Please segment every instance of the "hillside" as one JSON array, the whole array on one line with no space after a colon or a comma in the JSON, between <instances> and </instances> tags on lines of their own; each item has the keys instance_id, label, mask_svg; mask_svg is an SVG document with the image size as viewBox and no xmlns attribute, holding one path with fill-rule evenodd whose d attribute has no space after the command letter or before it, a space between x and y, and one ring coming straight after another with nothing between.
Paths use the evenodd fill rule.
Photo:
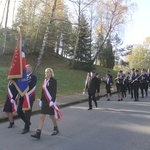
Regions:
<instances>
[{"instance_id":1,"label":"hillside","mask_svg":"<svg viewBox=\"0 0 150 150\"><path fill-rule=\"evenodd\" d=\"M39 68L36 74L38 80L36 92L36 96L37 98L40 97L41 91L41 84L45 74L44 72L45 68L50 67L54 70L55 76L55 77L57 80L58 84L58 88L57 95L60 96L66 94L78 93L79 92L81 93L84 87L84 83L86 75L87 72L80 70L74 70L69 68L69 64L68 60L61 57L59 57L54 54L48 53L46 54L45 54L42 60L41 66ZM0 78L0 95L1 95L0 99L0 103L3 103L5 100L7 92L7 85L8 81L7 78L8 72L13 54L8 54L1 57L0 58L0 73L1 71ZM31 54L26 55L27 64L28 63L30 63L33 67L34 69L35 63L36 65L38 55L37 54L31 55ZM106 76L105 75L108 70L114 75L116 74L115 71L109 69L96 66L96 70L100 75L100 77Z\"/></svg>"}]
</instances>

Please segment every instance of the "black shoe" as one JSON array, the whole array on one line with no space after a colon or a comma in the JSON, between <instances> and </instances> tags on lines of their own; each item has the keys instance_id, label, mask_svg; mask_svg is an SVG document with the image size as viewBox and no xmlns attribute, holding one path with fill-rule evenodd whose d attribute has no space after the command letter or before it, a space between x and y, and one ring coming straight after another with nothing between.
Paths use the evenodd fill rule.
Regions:
<instances>
[{"instance_id":1,"label":"black shoe","mask_svg":"<svg viewBox=\"0 0 150 150\"><path fill-rule=\"evenodd\" d=\"M50 135L53 136L59 134L59 131L57 127L54 127L53 133Z\"/></svg>"},{"instance_id":2,"label":"black shoe","mask_svg":"<svg viewBox=\"0 0 150 150\"><path fill-rule=\"evenodd\" d=\"M117 100L120 101L120 99Z\"/></svg>"},{"instance_id":3,"label":"black shoe","mask_svg":"<svg viewBox=\"0 0 150 150\"><path fill-rule=\"evenodd\" d=\"M25 123L23 130L29 129L31 124L31 122L27 123Z\"/></svg>"},{"instance_id":4,"label":"black shoe","mask_svg":"<svg viewBox=\"0 0 150 150\"><path fill-rule=\"evenodd\" d=\"M14 122L10 122L9 126L8 127L8 128L12 128L14 124Z\"/></svg>"},{"instance_id":5,"label":"black shoe","mask_svg":"<svg viewBox=\"0 0 150 150\"><path fill-rule=\"evenodd\" d=\"M36 133L30 136L34 138L40 139L41 134L41 130L39 129L37 129Z\"/></svg>"},{"instance_id":6,"label":"black shoe","mask_svg":"<svg viewBox=\"0 0 150 150\"><path fill-rule=\"evenodd\" d=\"M29 129L24 129L22 133L20 134L25 134L29 132Z\"/></svg>"},{"instance_id":7,"label":"black shoe","mask_svg":"<svg viewBox=\"0 0 150 150\"><path fill-rule=\"evenodd\" d=\"M110 99L107 99L107 101L110 101Z\"/></svg>"},{"instance_id":8,"label":"black shoe","mask_svg":"<svg viewBox=\"0 0 150 150\"><path fill-rule=\"evenodd\" d=\"M119 100L122 101L123 101L123 99Z\"/></svg>"},{"instance_id":9,"label":"black shoe","mask_svg":"<svg viewBox=\"0 0 150 150\"><path fill-rule=\"evenodd\" d=\"M90 110L92 110L92 108L87 109Z\"/></svg>"}]
</instances>

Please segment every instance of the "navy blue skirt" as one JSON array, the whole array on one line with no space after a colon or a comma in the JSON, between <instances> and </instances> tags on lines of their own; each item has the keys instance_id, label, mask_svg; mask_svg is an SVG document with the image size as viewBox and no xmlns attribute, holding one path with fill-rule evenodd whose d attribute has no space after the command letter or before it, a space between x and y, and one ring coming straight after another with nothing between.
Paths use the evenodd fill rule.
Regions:
<instances>
[{"instance_id":1,"label":"navy blue skirt","mask_svg":"<svg viewBox=\"0 0 150 150\"><path fill-rule=\"evenodd\" d=\"M12 112L12 109L10 100L6 100L6 102L5 102L3 111L6 112Z\"/></svg>"}]
</instances>

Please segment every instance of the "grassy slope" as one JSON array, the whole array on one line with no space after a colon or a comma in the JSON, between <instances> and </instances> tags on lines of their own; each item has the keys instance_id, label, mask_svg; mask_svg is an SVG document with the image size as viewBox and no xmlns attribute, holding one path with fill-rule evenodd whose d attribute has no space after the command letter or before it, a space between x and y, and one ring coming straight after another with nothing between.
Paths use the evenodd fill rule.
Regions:
<instances>
[{"instance_id":1,"label":"grassy slope","mask_svg":"<svg viewBox=\"0 0 150 150\"><path fill-rule=\"evenodd\" d=\"M53 68L55 74L55 78L57 79L58 84L58 88L57 94L58 96L66 94L81 93L83 89L85 80L86 72L79 70L74 70L69 68L68 61L59 57L59 58L54 55L50 54L47 54L43 57L42 62L42 63L38 70L38 71L36 74L38 80L37 85L36 93L36 97L40 97L41 91L41 84L44 77L44 72L45 68L49 67ZM0 103L3 103L5 100L7 92L7 82L8 84L7 76L11 61L12 57L12 55L5 55L7 56L0 57L0 84ZM99 73L101 77L105 76L105 73L109 70L110 70L113 75L115 75L115 72L112 70L106 68L99 67L95 67L97 68L97 72ZM27 63L29 63L33 66L35 66L35 64L37 61L37 56L26 55Z\"/></svg>"}]
</instances>

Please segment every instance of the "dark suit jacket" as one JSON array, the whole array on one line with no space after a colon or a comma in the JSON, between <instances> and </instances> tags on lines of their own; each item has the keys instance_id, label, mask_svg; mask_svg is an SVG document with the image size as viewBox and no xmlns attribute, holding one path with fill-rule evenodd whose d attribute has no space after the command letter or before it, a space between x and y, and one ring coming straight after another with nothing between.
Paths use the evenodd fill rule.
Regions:
<instances>
[{"instance_id":1,"label":"dark suit jacket","mask_svg":"<svg viewBox=\"0 0 150 150\"><path fill-rule=\"evenodd\" d=\"M52 98L52 100L54 103L56 99L57 87L57 80L52 77L51 77L46 86L48 91L49 91L50 94ZM44 92L42 89L41 101L46 101L47 103L44 93Z\"/></svg>"},{"instance_id":2,"label":"dark suit jacket","mask_svg":"<svg viewBox=\"0 0 150 150\"><path fill-rule=\"evenodd\" d=\"M94 76L93 78L89 78L88 82L87 83L86 89L88 89L88 93L91 94L95 94L96 92L97 90L98 92L98 86L99 86L97 77Z\"/></svg>"},{"instance_id":3,"label":"dark suit jacket","mask_svg":"<svg viewBox=\"0 0 150 150\"><path fill-rule=\"evenodd\" d=\"M9 83L9 88L12 94L12 99L14 99L14 101L16 97L18 93L18 92L14 84L12 82L10 85Z\"/></svg>"},{"instance_id":4,"label":"dark suit jacket","mask_svg":"<svg viewBox=\"0 0 150 150\"><path fill-rule=\"evenodd\" d=\"M139 80L140 80L139 76L141 75L137 74L135 75L134 75L132 79L133 79L133 86L135 86L139 85ZM135 80L136 79L138 80Z\"/></svg>"},{"instance_id":5,"label":"dark suit jacket","mask_svg":"<svg viewBox=\"0 0 150 150\"><path fill-rule=\"evenodd\" d=\"M37 81L37 77L33 74L30 74L28 78L29 90L29 91L35 86L36 86Z\"/></svg>"},{"instance_id":6,"label":"dark suit jacket","mask_svg":"<svg viewBox=\"0 0 150 150\"><path fill-rule=\"evenodd\" d=\"M8 96L7 94L6 101L5 102L3 111L6 112L12 112L11 102L10 101ZM14 84L13 83L9 83L9 85L8 85L10 90L12 94L12 99L14 99L14 101L16 97L18 93L18 92Z\"/></svg>"},{"instance_id":7,"label":"dark suit jacket","mask_svg":"<svg viewBox=\"0 0 150 150\"><path fill-rule=\"evenodd\" d=\"M37 78L34 74L30 74L28 77L29 90L27 91L29 91L34 87L35 87L37 82ZM32 109L33 103L35 100L35 93L31 96L30 96L29 100L30 98L30 105Z\"/></svg>"}]
</instances>

